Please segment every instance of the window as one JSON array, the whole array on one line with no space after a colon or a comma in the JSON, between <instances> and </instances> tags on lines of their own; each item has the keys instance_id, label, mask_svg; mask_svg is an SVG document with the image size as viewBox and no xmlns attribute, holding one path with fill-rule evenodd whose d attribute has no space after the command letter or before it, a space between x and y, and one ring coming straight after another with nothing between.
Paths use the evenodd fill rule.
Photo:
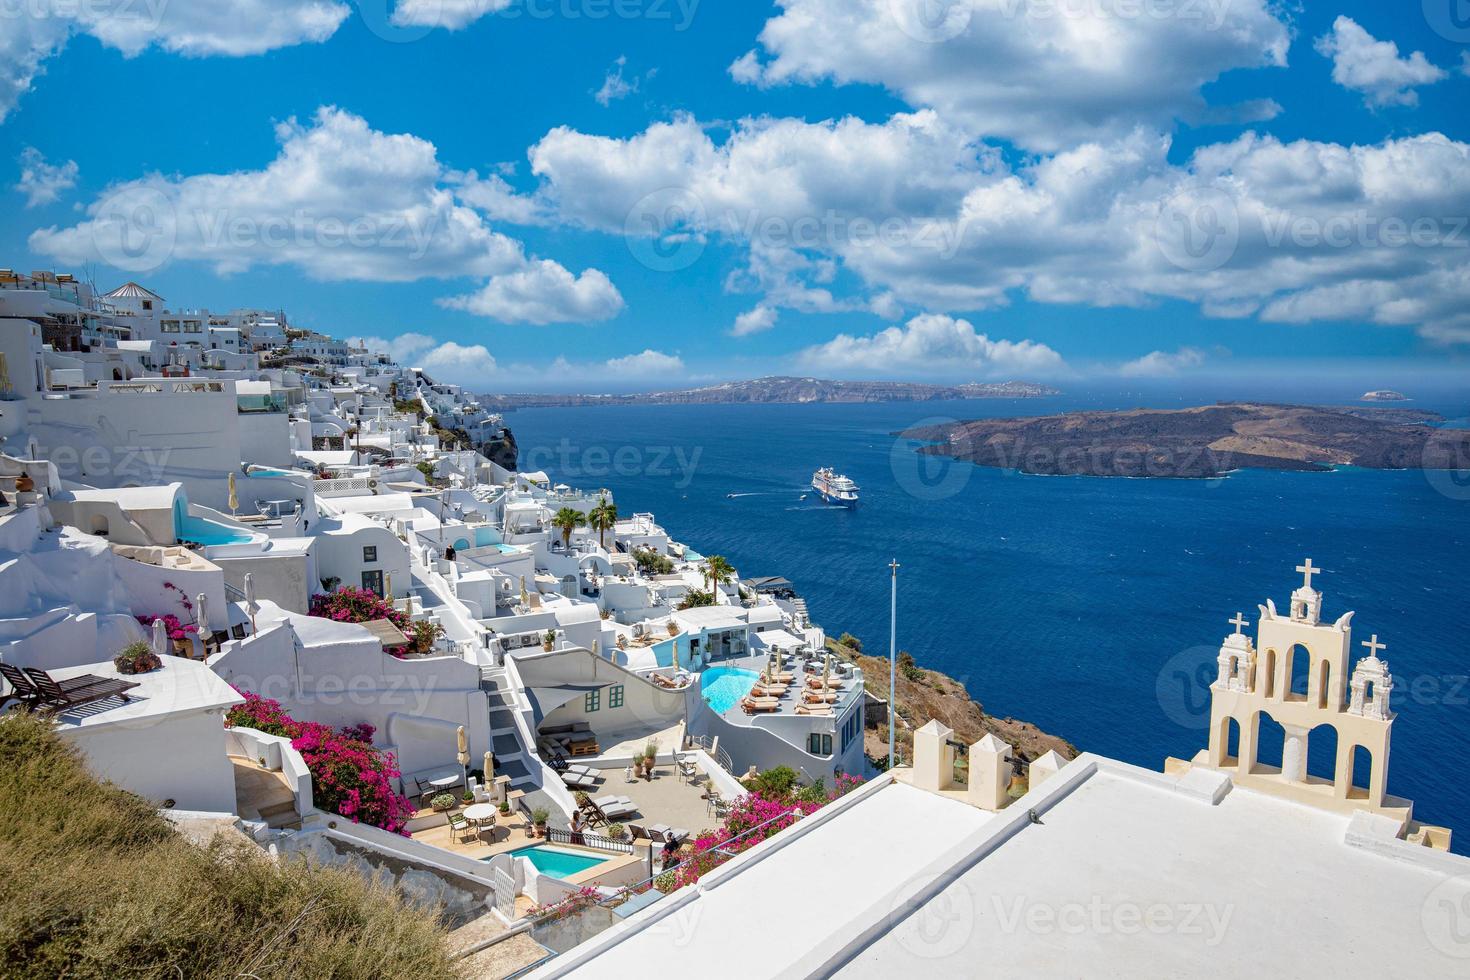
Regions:
<instances>
[{"instance_id":1,"label":"window","mask_svg":"<svg viewBox=\"0 0 1470 980\"><path fill-rule=\"evenodd\" d=\"M600 690L588 691L584 699L584 712L589 713L598 711L600 707Z\"/></svg>"},{"instance_id":2,"label":"window","mask_svg":"<svg viewBox=\"0 0 1470 980\"><path fill-rule=\"evenodd\" d=\"M809 737L808 748L809 753L813 755L832 755L832 736L828 733L811 733Z\"/></svg>"},{"instance_id":3,"label":"window","mask_svg":"<svg viewBox=\"0 0 1470 980\"><path fill-rule=\"evenodd\" d=\"M362 588L372 592L380 596L384 595L384 576L382 570L374 570L370 571L364 571L361 576L362 580Z\"/></svg>"},{"instance_id":4,"label":"window","mask_svg":"<svg viewBox=\"0 0 1470 980\"><path fill-rule=\"evenodd\" d=\"M365 546L363 549L363 561L366 563L375 563L378 559L376 546Z\"/></svg>"},{"instance_id":5,"label":"window","mask_svg":"<svg viewBox=\"0 0 1470 980\"><path fill-rule=\"evenodd\" d=\"M146 311L151 311L153 307L152 300L142 300L142 309Z\"/></svg>"},{"instance_id":6,"label":"window","mask_svg":"<svg viewBox=\"0 0 1470 980\"><path fill-rule=\"evenodd\" d=\"M608 708L619 708L623 706L624 702L624 685L615 685L609 688Z\"/></svg>"}]
</instances>

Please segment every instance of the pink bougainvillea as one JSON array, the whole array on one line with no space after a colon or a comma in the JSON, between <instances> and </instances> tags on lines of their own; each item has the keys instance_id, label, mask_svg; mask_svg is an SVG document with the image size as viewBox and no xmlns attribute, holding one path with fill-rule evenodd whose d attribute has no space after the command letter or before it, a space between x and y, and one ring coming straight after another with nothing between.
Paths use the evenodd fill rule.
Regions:
<instances>
[{"instance_id":1,"label":"pink bougainvillea","mask_svg":"<svg viewBox=\"0 0 1470 980\"><path fill-rule=\"evenodd\" d=\"M246 702L231 709L226 718L226 726L251 728L272 735L290 738L293 749L300 753L312 776L314 805L349 819L401 834L414 808L408 798L394 791L392 781L400 776L394 756L371 746L374 727L363 723L338 730L317 722L301 722L291 718L276 701L241 691Z\"/></svg>"},{"instance_id":2,"label":"pink bougainvillea","mask_svg":"<svg viewBox=\"0 0 1470 980\"><path fill-rule=\"evenodd\" d=\"M146 614L135 617L141 624L151 630L154 621L161 618L164 622L167 635L172 640L181 640L198 632L197 624L182 624L178 617L172 614L166 614L161 617Z\"/></svg>"},{"instance_id":3,"label":"pink bougainvillea","mask_svg":"<svg viewBox=\"0 0 1470 980\"><path fill-rule=\"evenodd\" d=\"M387 620L406 633L412 630L411 618L402 611L371 590L348 586L344 586L332 592L313 595L309 605L309 615L339 622L359 624L377 620ZM396 647L387 649L390 654L399 655L405 652L406 648Z\"/></svg>"}]
</instances>

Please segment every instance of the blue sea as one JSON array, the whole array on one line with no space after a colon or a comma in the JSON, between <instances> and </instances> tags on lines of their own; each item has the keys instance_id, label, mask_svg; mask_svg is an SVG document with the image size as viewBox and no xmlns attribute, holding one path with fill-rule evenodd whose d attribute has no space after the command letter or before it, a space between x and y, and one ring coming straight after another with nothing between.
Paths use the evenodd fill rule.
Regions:
<instances>
[{"instance_id":1,"label":"blue sea","mask_svg":"<svg viewBox=\"0 0 1470 980\"><path fill-rule=\"evenodd\" d=\"M1329 621L1353 609L1354 646L1377 632L1395 679L1390 793L1416 800L1416 817L1454 829L1456 851L1470 854L1470 588L1470 481L1448 476L1346 469L1328 473L1243 471L1215 481L1026 476L916 455L913 444L890 433L927 421L1096 409L1201 404L1239 392L1086 391L1038 400L863 404L644 406L520 410L506 416L521 448L523 470L542 469L560 483L613 490L620 513L651 511L673 536L705 554L723 554L744 574L789 577L829 634L853 633L870 653L887 655L889 621L889 561L899 561L898 647L961 681L990 714L1022 718L1087 749L1158 770L1167 756L1188 758L1204 745L1215 654L1237 610L1253 621L1268 596L1281 608L1303 577L1293 569L1306 557L1325 570L1317 579ZM862 486L861 506L852 511L825 505L808 491L811 473L828 464ZM1453 392L1407 405L1431 408L1464 425L1470 394ZM1333 747L1314 737L1309 768L1329 775ZM1354 394L1324 392L1312 401L1348 403ZM1279 752L1266 732L1260 758L1275 762Z\"/></svg>"}]
</instances>

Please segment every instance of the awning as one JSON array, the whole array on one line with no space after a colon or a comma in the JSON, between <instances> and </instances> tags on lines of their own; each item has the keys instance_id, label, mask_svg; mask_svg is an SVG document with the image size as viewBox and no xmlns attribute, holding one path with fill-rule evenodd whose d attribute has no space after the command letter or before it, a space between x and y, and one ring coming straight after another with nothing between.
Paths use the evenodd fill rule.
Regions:
<instances>
[{"instance_id":1,"label":"awning","mask_svg":"<svg viewBox=\"0 0 1470 980\"><path fill-rule=\"evenodd\" d=\"M409 641L407 636L390 621L386 619L379 619L360 624L377 638L384 649L408 646Z\"/></svg>"},{"instance_id":2,"label":"awning","mask_svg":"<svg viewBox=\"0 0 1470 980\"><path fill-rule=\"evenodd\" d=\"M772 648L784 650L791 650L803 646L804 642L783 629L775 629L756 632L751 637L767 648Z\"/></svg>"},{"instance_id":3,"label":"awning","mask_svg":"<svg viewBox=\"0 0 1470 980\"><path fill-rule=\"evenodd\" d=\"M556 709L592 691L600 690L606 684L590 684L586 685L564 685L549 687L528 687L526 691L533 709L533 729L538 726Z\"/></svg>"}]
</instances>

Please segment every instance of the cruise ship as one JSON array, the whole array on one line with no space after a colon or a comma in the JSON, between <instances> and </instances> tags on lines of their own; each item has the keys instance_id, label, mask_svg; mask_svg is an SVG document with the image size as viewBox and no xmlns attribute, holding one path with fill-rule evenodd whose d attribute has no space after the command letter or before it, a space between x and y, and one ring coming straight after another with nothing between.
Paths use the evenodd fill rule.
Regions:
<instances>
[{"instance_id":1,"label":"cruise ship","mask_svg":"<svg viewBox=\"0 0 1470 980\"><path fill-rule=\"evenodd\" d=\"M848 507L855 507L858 501L858 487L850 478L834 472L831 468L823 467L814 472L811 484L814 490L828 503Z\"/></svg>"}]
</instances>

